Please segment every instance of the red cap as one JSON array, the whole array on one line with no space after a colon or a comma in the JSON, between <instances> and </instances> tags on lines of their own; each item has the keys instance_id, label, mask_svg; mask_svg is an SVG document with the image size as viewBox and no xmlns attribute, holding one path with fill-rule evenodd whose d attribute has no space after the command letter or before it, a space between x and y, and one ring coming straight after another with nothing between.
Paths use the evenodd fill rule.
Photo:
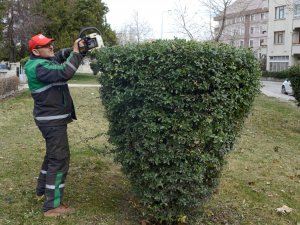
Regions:
<instances>
[{"instance_id":1,"label":"red cap","mask_svg":"<svg viewBox=\"0 0 300 225\"><path fill-rule=\"evenodd\" d=\"M51 42L55 40L54 39L45 37L45 36L41 34L38 34L34 36L29 40L28 45L30 51L31 51L37 47L38 46L42 46L46 45Z\"/></svg>"}]
</instances>

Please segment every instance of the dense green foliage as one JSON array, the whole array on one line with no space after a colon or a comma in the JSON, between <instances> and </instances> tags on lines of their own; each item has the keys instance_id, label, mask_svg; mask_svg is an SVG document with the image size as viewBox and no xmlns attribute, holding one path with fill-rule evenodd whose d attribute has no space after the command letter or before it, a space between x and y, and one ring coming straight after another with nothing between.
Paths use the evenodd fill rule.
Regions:
<instances>
[{"instance_id":1,"label":"dense green foliage","mask_svg":"<svg viewBox=\"0 0 300 225\"><path fill-rule=\"evenodd\" d=\"M295 65L295 66L290 67L288 73L289 71L289 78L291 82L291 85L293 90L293 94L298 103L298 106L300 106L300 67L299 65Z\"/></svg>"},{"instance_id":2,"label":"dense green foliage","mask_svg":"<svg viewBox=\"0 0 300 225\"><path fill-rule=\"evenodd\" d=\"M115 146L116 160L122 164L122 169L129 178L141 207L141 211L150 218L163 224L171 224L186 217L193 218L193 214L213 192L218 184L218 179L224 163L224 155L231 150L245 118L248 114L255 96L259 91L260 68L257 62L250 50L235 48L227 45L215 43L201 43L192 41L174 40L172 41L160 41L138 45L119 46L101 49L97 56L97 61L102 73L100 79L102 85L101 92L102 100L107 112L107 117L110 123L109 132L110 137L109 141Z\"/></svg>"},{"instance_id":3,"label":"dense green foliage","mask_svg":"<svg viewBox=\"0 0 300 225\"><path fill-rule=\"evenodd\" d=\"M47 35L51 36L56 38L56 44L58 48L62 48L67 46L71 46L74 41L78 36L81 29L86 27L93 26L97 27L100 31L102 35L105 45L109 46L116 43L116 37L115 33L111 31L110 25L106 23L105 16L108 11L108 9L105 5L101 0L56 0L54 5L53 2L54 1L44 0L39 4L37 6L37 12L42 15L48 21L43 28Z\"/></svg>"},{"instance_id":4,"label":"dense green foliage","mask_svg":"<svg viewBox=\"0 0 300 225\"><path fill-rule=\"evenodd\" d=\"M90 64L90 67L93 72L94 75L97 75L100 70L99 65L98 66L97 62L92 61Z\"/></svg>"},{"instance_id":5,"label":"dense green foliage","mask_svg":"<svg viewBox=\"0 0 300 225\"><path fill-rule=\"evenodd\" d=\"M0 15L3 22L0 26L0 37L1 43L0 50L0 59L12 62L20 60L28 55L27 42L32 36L38 33L42 33L55 39L56 49L71 47L78 37L80 30L86 27L93 26L97 27L100 31L105 45L110 46L116 44L116 34L111 28L105 17L109 10L102 0L17 0L2 0L0 6Z\"/></svg>"},{"instance_id":6,"label":"dense green foliage","mask_svg":"<svg viewBox=\"0 0 300 225\"><path fill-rule=\"evenodd\" d=\"M287 74L289 73L288 70L282 70L284 71L273 72L267 71L263 71L262 73L262 77L266 77L267 79L267 77L280 79L284 79L288 78L289 75Z\"/></svg>"}]
</instances>

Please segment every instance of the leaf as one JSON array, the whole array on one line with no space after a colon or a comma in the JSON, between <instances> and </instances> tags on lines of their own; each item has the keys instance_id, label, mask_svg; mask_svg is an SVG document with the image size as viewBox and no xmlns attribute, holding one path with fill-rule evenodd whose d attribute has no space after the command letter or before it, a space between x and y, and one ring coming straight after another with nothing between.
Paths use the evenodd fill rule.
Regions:
<instances>
[{"instance_id":1,"label":"leaf","mask_svg":"<svg viewBox=\"0 0 300 225\"><path fill-rule=\"evenodd\" d=\"M147 220L142 220L141 223L141 225L149 225L151 223Z\"/></svg>"},{"instance_id":2,"label":"leaf","mask_svg":"<svg viewBox=\"0 0 300 225\"><path fill-rule=\"evenodd\" d=\"M287 214L292 212L293 210L293 209L285 205L284 205L281 207L276 209L276 212L282 214Z\"/></svg>"}]
</instances>

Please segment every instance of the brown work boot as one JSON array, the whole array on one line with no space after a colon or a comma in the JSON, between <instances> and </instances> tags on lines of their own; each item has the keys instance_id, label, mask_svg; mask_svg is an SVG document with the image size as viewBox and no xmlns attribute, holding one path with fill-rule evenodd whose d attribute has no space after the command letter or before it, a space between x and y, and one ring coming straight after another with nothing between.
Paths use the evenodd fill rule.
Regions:
<instances>
[{"instance_id":1,"label":"brown work boot","mask_svg":"<svg viewBox=\"0 0 300 225\"><path fill-rule=\"evenodd\" d=\"M71 208L64 204L62 204L58 207L53 209L47 210L49 211L44 212L44 216L47 217L54 217L70 214L74 212L76 210L72 208Z\"/></svg>"}]
</instances>

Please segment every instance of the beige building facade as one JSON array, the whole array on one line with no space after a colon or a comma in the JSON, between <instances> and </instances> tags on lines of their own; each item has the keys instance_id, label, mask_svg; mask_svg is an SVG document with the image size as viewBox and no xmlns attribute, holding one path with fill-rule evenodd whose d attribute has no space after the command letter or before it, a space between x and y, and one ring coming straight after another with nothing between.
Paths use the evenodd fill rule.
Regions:
<instances>
[{"instance_id":1,"label":"beige building facade","mask_svg":"<svg viewBox=\"0 0 300 225\"><path fill-rule=\"evenodd\" d=\"M257 57L265 60L267 70L272 72L285 70L296 64L300 64L300 0L257 0L247 1L237 0L229 7L226 15L225 26L220 41L239 47L243 47L252 48ZM222 17L215 17L215 20L221 25Z\"/></svg>"},{"instance_id":2,"label":"beige building facade","mask_svg":"<svg viewBox=\"0 0 300 225\"><path fill-rule=\"evenodd\" d=\"M269 21L268 25L269 29L268 48L267 55L267 71L281 71L287 69L291 66L296 64L300 64L300 1L298 0L291 1L281 0L269 0Z\"/></svg>"},{"instance_id":3,"label":"beige building facade","mask_svg":"<svg viewBox=\"0 0 300 225\"><path fill-rule=\"evenodd\" d=\"M225 25L220 38L220 41L230 44L237 47L241 47L252 48L257 58L265 58L267 54L268 32L268 0L236 0L232 5L228 7L225 17ZM221 27L223 16L219 16L214 18L220 25L217 27ZM219 28L215 29L215 33L219 33Z\"/></svg>"}]
</instances>

